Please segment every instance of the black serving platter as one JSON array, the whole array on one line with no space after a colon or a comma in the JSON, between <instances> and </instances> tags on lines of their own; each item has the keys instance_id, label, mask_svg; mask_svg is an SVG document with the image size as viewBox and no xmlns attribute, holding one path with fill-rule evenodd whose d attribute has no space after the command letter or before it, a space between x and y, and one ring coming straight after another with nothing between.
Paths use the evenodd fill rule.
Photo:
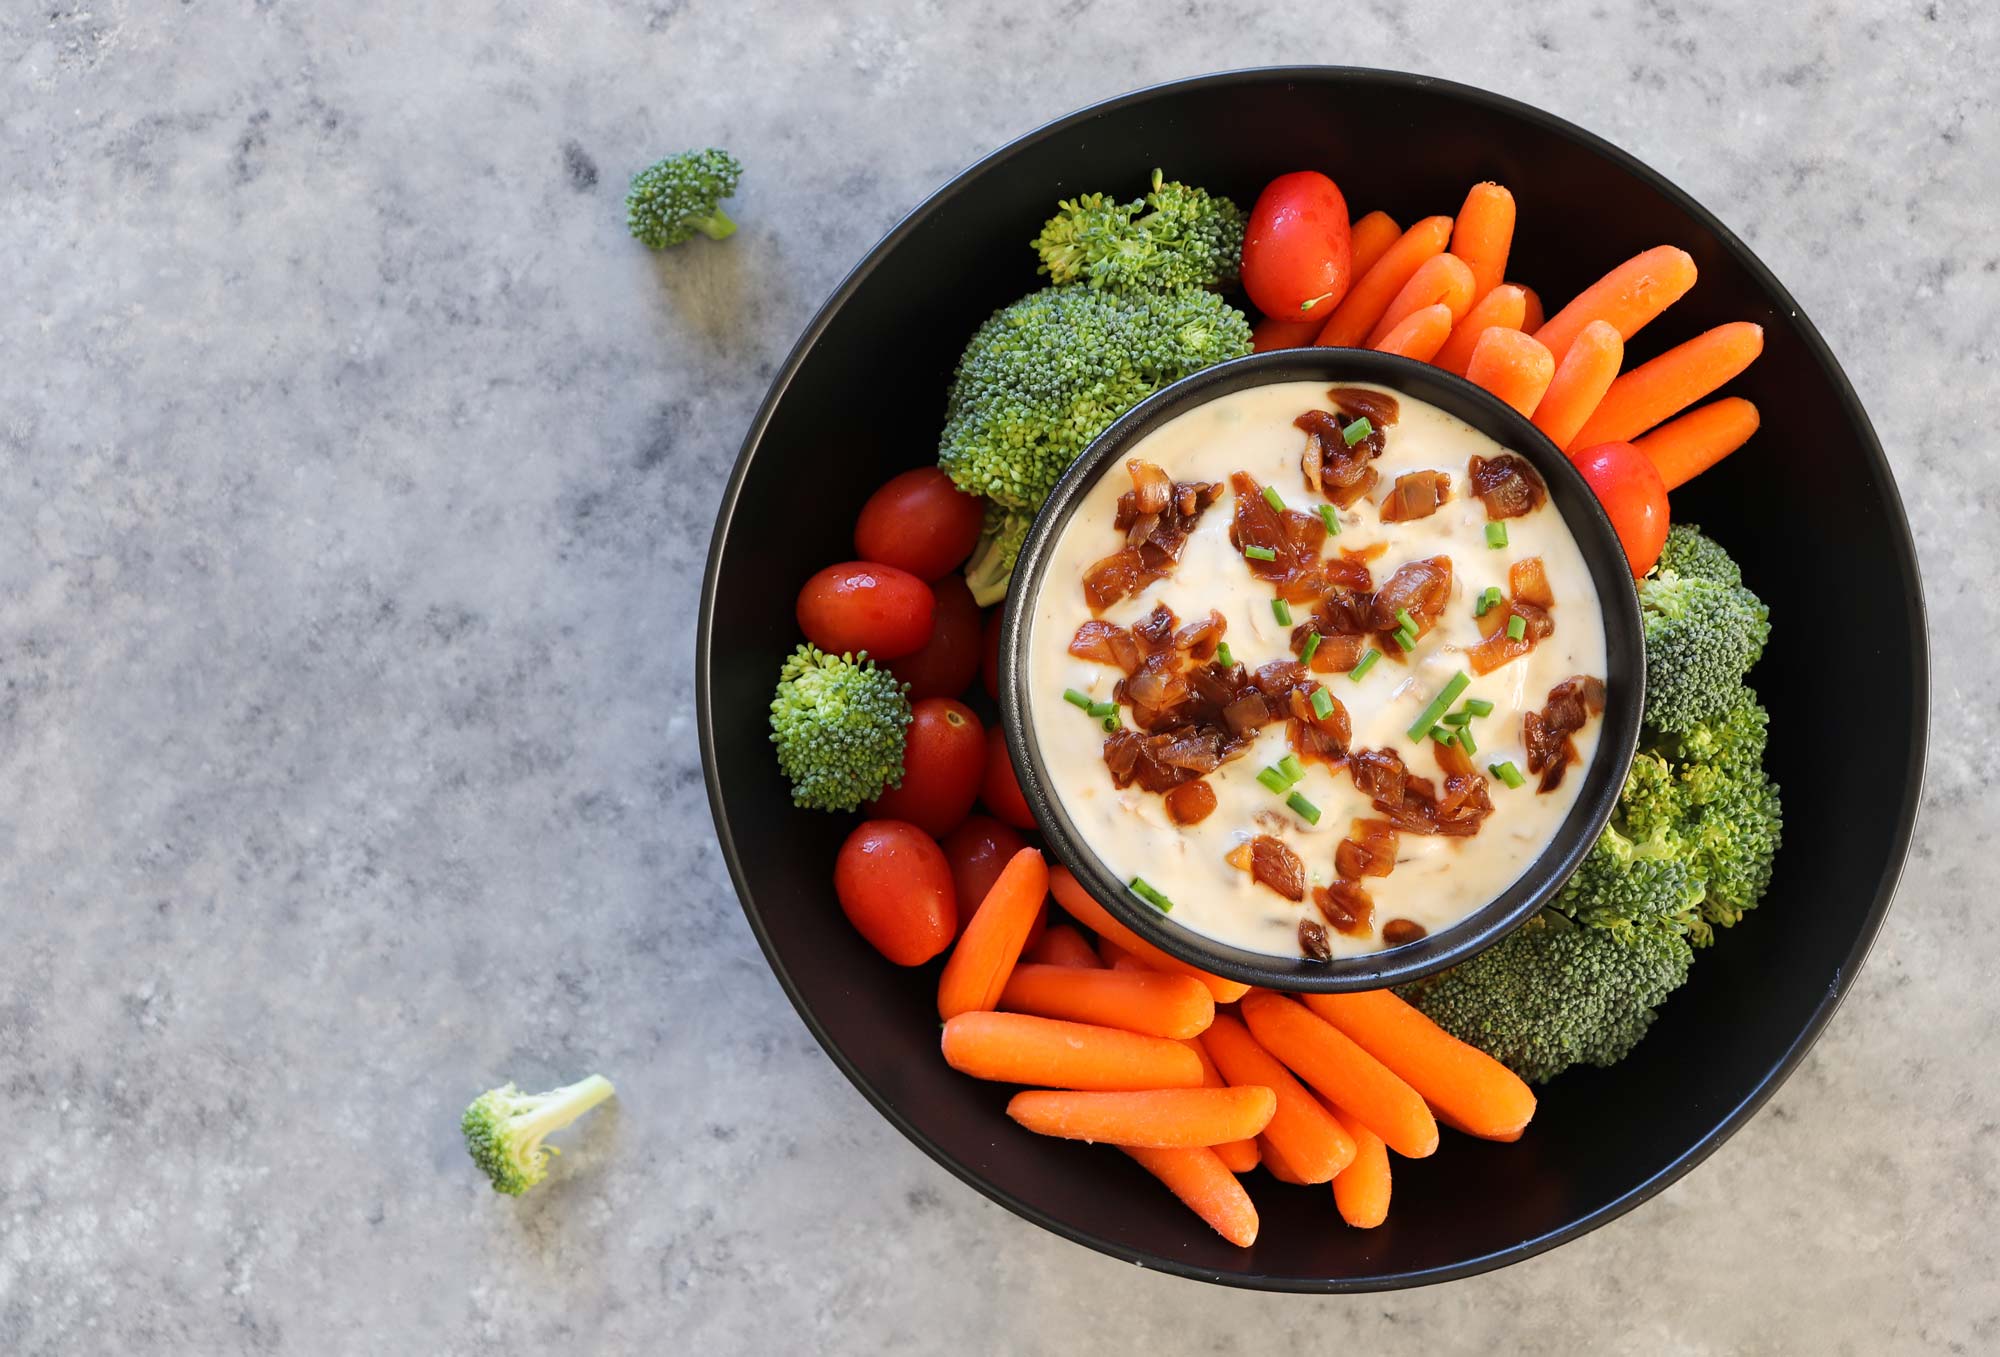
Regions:
<instances>
[{"instance_id":1,"label":"black serving platter","mask_svg":"<svg viewBox=\"0 0 2000 1357\"><path fill-rule=\"evenodd\" d=\"M1394 72L1304 66L1207 75L1128 94L1048 123L973 165L916 209L859 264L807 327L752 424L718 512L697 624L697 703L704 767L720 846L759 944L812 1033L883 1115L952 1173L1025 1218L1115 1257L1207 1281L1293 1292L1367 1291L1440 1281L1503 1266L1569 1240L1642 1202L1700 1162L1768 1099L1831 1017L1881 925L1908 847L1920 791L1927 726L1927 642L1917 565L1902 507L1874 430L1826 344L1777 280L1719 220L1658 174L1604 141L1534 108L1465 86ZM1730 548L1774 614L1775 638L1751 681L1776 700L1769 765L1785 792L1789 838L1766 902L1704 955L1633 1056L1611 1070L1573 1070L1545 1089L1533 1126L1512 1146L1451 1136L1432 1159L1397 1163L1394 1206L1386 1225L1368 1233L1342 1227L1325 1192L1254 1181L1263 1229L1253 1249L1237 1250L1207 1230L1143 1172L1111 1151L1020 1134L1002 1116L1009 1089L957 1077L938 1057L934 968L893 969L847 925L831 893L831 861L854 819L794 810L769 750L765 710L780 660L797 643L792 600L810 572L850 556L853 515L882 479L932 459L957 349L987 313L1038 286L1028 242L1059 198L1093 190L1133 195L1154 167L1248 203L1276 173L1315 167L1335 177L1357 213L1380 207L1404 222L1455 210L1474 181L1505 182L1520 204L1510 275L1558 304L1619 260L1663 241L1688 249L1701 271L1695 289L1629 346L1635 362L1722 321L1749 319L1765 326L1764 356L1730 387L1758 403L1764 424L1751 447L1674 496L1677 518L1702 524ZM1825 682L1825 636L1849 637L1839 684ZM1868 739L1835 738L1865 712Z\"/></svg>"}]
</instances>

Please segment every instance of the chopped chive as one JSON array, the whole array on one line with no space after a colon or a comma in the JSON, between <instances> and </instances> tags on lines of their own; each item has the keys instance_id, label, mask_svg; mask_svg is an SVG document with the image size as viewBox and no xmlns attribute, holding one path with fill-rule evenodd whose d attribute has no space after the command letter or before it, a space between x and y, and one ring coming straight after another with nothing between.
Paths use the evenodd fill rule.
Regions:
<instances>
[{"instance_id":1,"label":"chopped chive","mask_svg":"<svg viewBox=\"0 0 2000 1357\"><path fill-rule=\"evenodd\" d=\"M1488 522L1485 527L1485 537L1489 548L1496 549L1505 548L1508 544L1508 531L1504 521Z\"/></svg>"},{"instance_id":2,"label":"chopped chive","mask_svg":"<svg viewBox=\"0 0 2000 1357\"><path fill-rule=\"evenodd\" d=\"M1263 497L1273 510L1280 513L1285 512L1286 506L1282 497L1275 487L1266 485L1263 490Z\"/></svg>"},{"instance_id":3,"label":"chopped chive","mask_svg":"<svg viewBox=\"0 0 2000 1357\"><path fill-rule=\"evenodd\" d=\"M1274 598L1271 605L1273 614L1276 620L1280 625L1289 626L1294 622L1289 604L1284 598Z\"/></svg>"},{"instance_id":4,"label":"chopped chive","mask_svg":"<svg viewBox=\"0 0 2000 1357\"><path fill-rule=\"evenodd\" d=\"M1405 629L1415 634L1419 628L1407 609L1398 609L1395 614L1395 618L1401 629Z\"/></svg>"},{"instance_id":5,"label":"chopped chive","mask_svg":"<svg viewBox=\"0 0 2000 1357\"><path fill-rule=\"evenodd\" d=\"M1315 687L1310 700L1312 709L1316 717L1321 720L1329 719L1333 711L1333 700L1329 692L1323 687Z\"/></svg>"},{"instance_id":6,"label":"chopped chive","mask_svg":"<svg viewBox=\"0 0 2000 1357\"><path fill-rule=\"evenodd\" d=\"M1510 617L1507 623L1506 632L1508 639L1516 641L1524 639L1527 625L1525 618L1517 614Z\"/></svg>"},{"instance_id":7,"label":"chopped chive","mask_svg":"<svg viewBox=\"0 0 2000 1357\"><path fill-rule=\"evenodd\" d=\"M1520 788L1525 780L1513 761L1506 761L1495 765L1489 765L1489 772L1510 788Z\"/></svg>"},{"instance_id":8,"label":"chopped chive","mask_svg":"<svg viewBox=\"0 0 2000 1357\"><path fill-rule=\"evenodd\" d=\"M1115 702L1105 701L1092 703L1087 710L1089 715L1099 718L1117 715L1119 709Z\"/></svg>"},{"instance_id":9,"label":"chopped chive","mask_svg":"<svg viewBox=\"0 0 2000 1357\"><path fill-rule=\"evenodd\" d=\"M1296 755L1288 752L1284 757L1280 759L1276 767L1286 778L1289 784L1295 784L1303 779L1305 772Z\"/></svg>"},{"instance_id":10,"label":"chopped chive","mask_svg":"<svg viewBox=\"0 0 2000 1357\"><path fill-rule=\"evenodd\" d=\"M1407 734L1411 740L1420 742L1470 683L1469 676L1461 671L1453 676L1417 719L1408 729Z\"/></svg>"},{"instance_id":11,"label":"chopped chive","mask_svg":"<svg viewBox=\"0 0 2000 1357\"><path fill-rule=\"evenodd\" d=\"M1068 688L1063 694L1065 701L1087 710L1093 705L1092 700L1089 696L1074 688Z\"/></svg>"},{"instance_id":12,"label":"chopped chive","mask_svg":"<svg viewBox=\"0 0 2000 1357\"><path fill-rule=\"evenodd\" d=\"M1406 629L1400 629L1394 633L1394 639L1403 650L1408 651L1414 650L1417 639L1413 631Z\"/></svg>"},{"instance_id":13,"label":"chopped chive","mask_svg":"<svg viewBox=\"0 0 2000 1357\"><path fill-rule=\"evenodd\" d=\"M1102 729L1108 732L1117 732L1123 724L1116 714L1103 717L1101 723Z\"/></svg>"},{"instance_id":14,"label":"chopped chive","mask_svg":"<svg viewBox=\"0 0 2000 1357\"><path fill-rule=\"evenodd\" d=\"M1488 586L1479 596L1475 604L1475 617L1482 617L1492 608L1499 605L1502 601L1503 596L1501 590L1496 586Z\"/></svg>"},{"instance_id":15,"label":"chopped chive","mask_svg":"<svg viewBox=\"0 0 2000 1357\"><path fill-rule=\"evenodd\" d=\"M1428 733L1428 737L1441 745L1449 746L1455 743L1456 733L1442 725L1436 725Z\"/></svg>"},{"instance_id":16,"label":"chopped chive","mask_svg":"<svg viewBox=\"0 0 2000 1357\"><path fill-rule=\"evenodd\" d=\"M1301 662L1309 664L1321 641L1320 633L1312 632L1308 636L1302 650L1300 658Z\"/></svg>"},{"instance_id":17,"label":"chopped chive","mask_svg":"<svg viewBox=\"0 0 2000 1357\"><path fill-rule=\"evenodd\" d=\"M1243 555L1248 559L1267 562L1274 561L1276 557L1274 549L1253 545L1243 547Z\"/></svg>"},{"instance_id":18,"label":"chopped chive","mask_svg":"<svg viewBox=\"0 0 2000 1357\"><path fill-rule=\"evenodd\" d=\"M1132 892L1163 913L1171 912L1172 903L1165 895L1145 881L1142 877L1134 876L1128 885Z\"/></svg>"},{"instance_id":19,"label":"chopped chive","mask_svg":"<svg viewBox=\"0 0 2000 1357\"><path fill-rule=\"evenodd\" d=\"M1215 656L1216 662L1226 668L1233 668L1233 655L1227 642L1220 642L1217 647Z\"/></svg>"},{"instance_id":20,"label":"chopped chive","mask_svg":"<svg viewBox=\"0 0 2000 1357\"><path fill-rule=\"evenodd\" d=\"M1456 712L1448 713L1441 718L1442 724L1456 728L1466 726L1473 718L1474 714L1466 710L1461 710Z\"/></svg>"},{"instance_id":21,"label":"chopped chive","mask_svg":"<svg viewBox=\"0 0 2000 1357\"><path fill-rule=\"evenodd\" d=\"M1488 700L1477 698L1467 698L1463 704L1463 709L1477 717L1484 717L1490 715L1494 709L1494 704Z\"/></svg>"},{"instance_id":22,"label":"chopped chive","mask_svg":"<svg viewBox=\"0 0 2000 1357\"><path fill-rule=\"evenodd\" d=\"M1268 790L1275 794L1282 794L1290 787L1291 783L1277 766L1267 766L1256 774L1256 780Z\"/></svg>"},{"instance_id":23,"label":"chopped chive","mask_svg":"<svg viewBox=\"0 0 2000 1357\"><path fill-rule=\"evenodd\" d=\"M1381 658L1381 652L1372 648L1366 651L1350 672L1349 676L1352 681L1359 682L1370 668Z\"/></svg>"},{"instance_id":24,"label":"chopped chive","mask_svg":"<svg viewBox=\"0 0 2000 1357\"><path fill-rule=\"evenodd\" d=\"M1339 535L1340 531L1339 520L1334 506L1327 504L1318 505L1319 514L1329 536Z\"/></svg>"},{"instance_id":25,"label":"chopped chive","mask_svg":"<svg viewBox=\"0 0 2000 1357\"><path fill-rule=\"evenodd\" d=\"M1370 435L1374 430L1368 418L1362 417L1345 427L1342 432L1345 443L1350 447L1354 446Z\"/></svg>"},{"instance_id":26,"label":"chopped chive","mask_svg":"<svg viewBox=\"0 0 2000 1357\"><path fill-rule=\"evenodd\" d=\"M1456 739L1456 743L1461 750L1469 756L1477 753L1477 747L1470 725L1458 728Z\"/></svg>"},{"instance_id":27,"label":"chopped chive","mask_svg":"<svg viewBox=\"0 0 2000 1357\"><path fill-rule=\"evenodd\" d=\"M1317 825L1321 817L1320 809L1301 793L1294 791L1287 799L1286 805L1309 824Z\"/></svg>"}]
</instances>

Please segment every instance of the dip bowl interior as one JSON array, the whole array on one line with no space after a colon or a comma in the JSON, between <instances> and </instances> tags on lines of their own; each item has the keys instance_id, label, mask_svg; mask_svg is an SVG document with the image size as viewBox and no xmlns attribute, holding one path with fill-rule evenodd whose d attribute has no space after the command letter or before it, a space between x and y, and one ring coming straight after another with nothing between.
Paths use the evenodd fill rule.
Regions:
<instances>
[{"instance_id":1,"label":"dip bowl interior","mask_svg":"<svg viewBox=\"0 0 2000 1357\"><path fill-rule=\"evenodd\" d=\"M1396 985L1456 964L1500 939L1552 898L1589 850L1615 807L1636 747L1643 703L1644 656L1639 605L1624 550L1593 492L1565 456L1520 413L1470 382L1428 364L1360 349L1312 348L1266 353L1228 362L1181 380L1135 407L1094 441L1057 485L1027 535L1010 590L1000 646L1000 709L1014 770L1050 850L1114 916L1165 952L1212 973L1258 986L1295 991L1341 992ZM1233 945L1182 925L1132 892L1094 851L1058 796L1031 711L1031 656L1039 647L1066 646L1070 637L1040 634L1032 602L1046 589L1079 589L1080 582L1050 572L1064 528L1102 476L1118 474L1138 442L1174 418L1222 396L1253 387L1297 381L1377 384L1439 408L1528 460L1547 483L1551 501L1579 548L1602 607L1607 661L1607 703L1596 748L1581 769L1583 788L1544 849L1502 893L1458 922L1401 946L1323 961L1280 956ZM1227 512L1226 497L1209 512ZM1153 880L1171 896L1171 881Z\"/></svg>"}]
</instances>

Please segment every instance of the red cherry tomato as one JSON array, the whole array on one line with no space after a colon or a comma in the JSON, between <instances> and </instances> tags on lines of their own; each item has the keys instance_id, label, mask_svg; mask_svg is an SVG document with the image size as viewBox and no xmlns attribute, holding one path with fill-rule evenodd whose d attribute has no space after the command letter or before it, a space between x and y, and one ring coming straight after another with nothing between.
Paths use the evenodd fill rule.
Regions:
<instances>
[{"instance_id":1,"label":"red cherry tomato","mask_svg":"<svg viewBox=\"0 0 2000 1357\"><path fill-rule=\"evenodd\" d=\"M935 601L931 637L921 649L887 665L894 675L910 685L910 696L913 701L929 697L955 697L965 692L974 682L980 666L982 639L981 612L962 576L949 573L931 586Z\"/></svg>"},{"instance_id":2,"label":"red cherry tomato","mask_svg":"<svg viewBox=\"0 0 2000 1357\"><path fill-rule=\"evenodd\" d=\"M914 575L893 566L857 561L827 567L809 579L798 595L796 614L799 627L818 648L833 654L865 651L877 661L889 661L914 653L926 644L932 629L934 598L928 585Z\"/></svg>"},{"instance_id":3,"label":"red cherry tomato","mask_svg":"<svg viewBox=\"0 0 2000 1357\"><path fill-rule=\"evenodd\" d=\"M1620 539L1635 577L1643 575L1655 565L1669 531L1669 507L1667 487L1651 460L1629 442L1608 442L1573 452L1568 455L1595 492Z\"/></svg>"},{"instance_id":4,"label":"red cherry tomato","mask_svg":"<svg viewBox=\"0 0 2000 1357\"><path fill-rule=\"evenodd\" d=\"M981 670L982 683L989 697L998 702L999 694L998 661L999 657L1003 608L996 607L987 612L982 639Z\"/></svg>"},{"instance_id":5,"label":"red cherry tomato","mask_svg":"<svg viewBox=\"0 0 2000 1357\"><path fill-rule=\"evenodd\" d=\"M955 888L943 850L917 826L893 820L869 820L858 826L843 844L835 863L835 890L844 913L866 940L894 964L917 966L943 952L956 934Z\"/></svg>"},{"instance_id":6,"label":"red cherry tomato","mask_svg":"<svg viewBox=\"0 0 2000 1357\"><path fill-rule=\"evenodd\" d=\"M1252 328L1253 352L1260 352L1313 346L1324 326L1324 320L1316 318L1300 321L1265 315Z\"/></svg>"},{"instance_id":7,"label":"red cherry tomato","mask_svg":"<svg viewBox=\"0 0 2000 1357\"><path fill-rule=\"evenodd\" d=\"M1266 186L1249 215L1242 259L1242 283L1251 300L1268 316L1290 320L1319 319L1323 322L1344 296L1350 283L1351 251L1349 212L1342 193L1331 179L1317 172L1303 171L1282 175Z\"/></svg>"},{"instance_id":8,"label":"red cherry tomato","mask_svg":"<svg viewBox=\"0 0 2000 1357\"><path fill-rule=\"evenodd\" d=\"M933 466L901 473L884 484L864 504L855 527L855 549L861 558L898 567L928 581L936 580L962 565L977 544L983 520L982 500L959 490L946 473Z\"/></svg>"},{"instance_id":9,"label":"red cherry tomato","mask_svg":"<svg viewBox=\"0 0 2000 1357\"><path fill-rule=\"evenodd\" d=\"M979 799L992 814L1004 822L1020 829L1035 829L1035 821L1014 773L1002 730L998 725L987 731L987 756Z\"/></svg>"},{"instance_id":10,"label":"red cherry tomato","mask_svg":"<svg viewBox=\"0 0 2000 1357\"><path fill-rule=\"evenodd\" d=\"M962 902L959 912L958 929L960 935L1006 864L1028 842L1017 830L987 815L973 814L941 840L941 845L951 868L957 899Z\"/></svg>"},{"instance_id":11,"label":"red cherry tomato","mask_svg":"<svg viewBox=\"0 0 2000 1357\"><path fill-rule=\"evenodd\" d=\"M965 819L981 789L986 759L985 731L978 717L965 705L949 698L933 697L914 703L906 738L904 770L900 787L886 791L866 808L870 817L907 821L940 838Z\"/></svg>"}]
</instances>

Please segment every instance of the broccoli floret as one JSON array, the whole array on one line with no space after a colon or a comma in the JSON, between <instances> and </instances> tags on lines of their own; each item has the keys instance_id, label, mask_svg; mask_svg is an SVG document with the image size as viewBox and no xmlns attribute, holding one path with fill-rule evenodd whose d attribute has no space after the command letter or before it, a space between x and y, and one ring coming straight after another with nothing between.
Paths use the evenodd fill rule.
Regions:
<instances>
[{"instance_id":1,"label":"broccoli floret","mask_svg":"<svg viewBox=\"0 0 2000 1357\"><path fill-rule=\"evenodd\" d=\"M1708 922L1728 928L1754 907L1769 886L1782 831L1782 810L1779 791L1761 766L1768 735L1768 714L1749 689L1741 689L1737 703L1715 720L1695 727L1675 742L1681 763L1678 779L1688 808L1683 827L1693 867L1706 883L1701 913Z\"/></svg>"},{"instance_id":2,"label":"broccoli floret","mask_svg":"<svg viewBox=\"0 0 2000 1357\"><path fill-rule=\"evenodd\" d=\"M979 542L965 567L965 578L976 603L983 607L991 606L1003 600L1033 515L1028 511L1003 509L989 501Z\"/></svg>"},{"instance_id":3,"label":"broccoli floret","mask_svg":"<svg viewBox=\"0 0 2000 1357\"><path fill-rule=\"evenodd\" d=\"M1658 572L1709 580L1718 584L1737 586L1742 584L1741 570L1725 549L1704 534L1696 524L1676 524L1671 527L1655 567Z\"/></svg>"},{"instance_id":4,"label":"broccoli floret","mask_svg":"<svg viewBox=\"0 0 2000 1357\"><path fill-rule=\"evenodd\" d=\"M1164 181L1162 171L1154 170L1151 190L1142 198L1122 204L1100 193L1063 201L1032 245L1041 259L1040 271L1059 284L1077 282L1112 291L1172 291L1185 288L1221 288L1234 282L1239 272L1246 217L1232 200L1177 181Z\"/></svg>"},{"instance_id":5,"label":"broccoli floret","mask_svg":"<svg viewBox=\"0 0 2000 1357\"><path fill-rule=\"evenodd\" d=\"M1742 677L1761 655L1769 634L1768 610L1756 595L1743 586L1670 570L1659 570L1639 583L1646 655L1645 721L1659 732L1681 733L1725 711L1741 688ZM1712 561L1702 560L1703 567L1713 569Z\"/></svg>"},{"instance_id":6,"label":"broccoli floret","mask_svg":"<svg viewBox=\"0 0 2000 1357\"><path fill-rule=\"evenodd\" d=\"M848 811L901 784L906 734L912 715L907 686L869 660L865 654L833 656L803 642L784 663L771 706L771 731L781 769L792 784L795 805L833 811Z\"/></svg>"},{"instance_id":7,"label":"broccoli floret","mask_svg":"<svg viewBox=\"0 0 2000 1357\"><path fill-rule=\"evenodd\" d=\"M1622 1059L1646 1033L1658 1004L1685 981L1693 956L1687 942L1673 924L1657 922L1616 929L1577 926L1558 912L1546 909L1498 943L1451 970L1404 987L1400 993L1448 1031L1494 1056L1534 1083L1546 1082L1574 1063L1608 1066Z\"/></svg>"},{"instance_id":8,"label":"broccoli floret","mask_svg":"<svg viewBox=\"0 0 2000 1357\"><path fill-rule=\"evenodd\" d=\"M461 1124L469 1154L498 1192L519 1197L546 1177L548 1158L560 1150L542 1143L548 1135L565 1127L614 1094L613 1085L601 1076L593 1075L575 1084L537 1095L524 1094L511 1082L482 1094L466 1109Z\"/></svg>"},{"instance_id":9,"label":"broccoli floret","mask_svg":"<svg viewBox=\"0 0 2000 1357\"><path fill-rule=\"evenodd\" d=\"M1615 828L1607 828L1551 906L1574 920L1598 928L1619 929L1646 926L1664 920L1684 930L1693 921L1704 894L1704 881L1696 872L1689 846L1662 826L1645 838L1633 840Z\"/></svg>"},{"instance_id":10,"label":"broccoli floret","mask_svg":"<svg viewBox=\"0 0 2000 1357\"><path fill-rule=\"evenodd\" d=\"M720 201L734 195L743 169L733 157L721 150L709 149L668 156L634 176L627 196L628 226L634 237L656 251L685 242L697 233L723 240L737 231L736 223L720 208Z\"/></svg>"}]
</instances>

